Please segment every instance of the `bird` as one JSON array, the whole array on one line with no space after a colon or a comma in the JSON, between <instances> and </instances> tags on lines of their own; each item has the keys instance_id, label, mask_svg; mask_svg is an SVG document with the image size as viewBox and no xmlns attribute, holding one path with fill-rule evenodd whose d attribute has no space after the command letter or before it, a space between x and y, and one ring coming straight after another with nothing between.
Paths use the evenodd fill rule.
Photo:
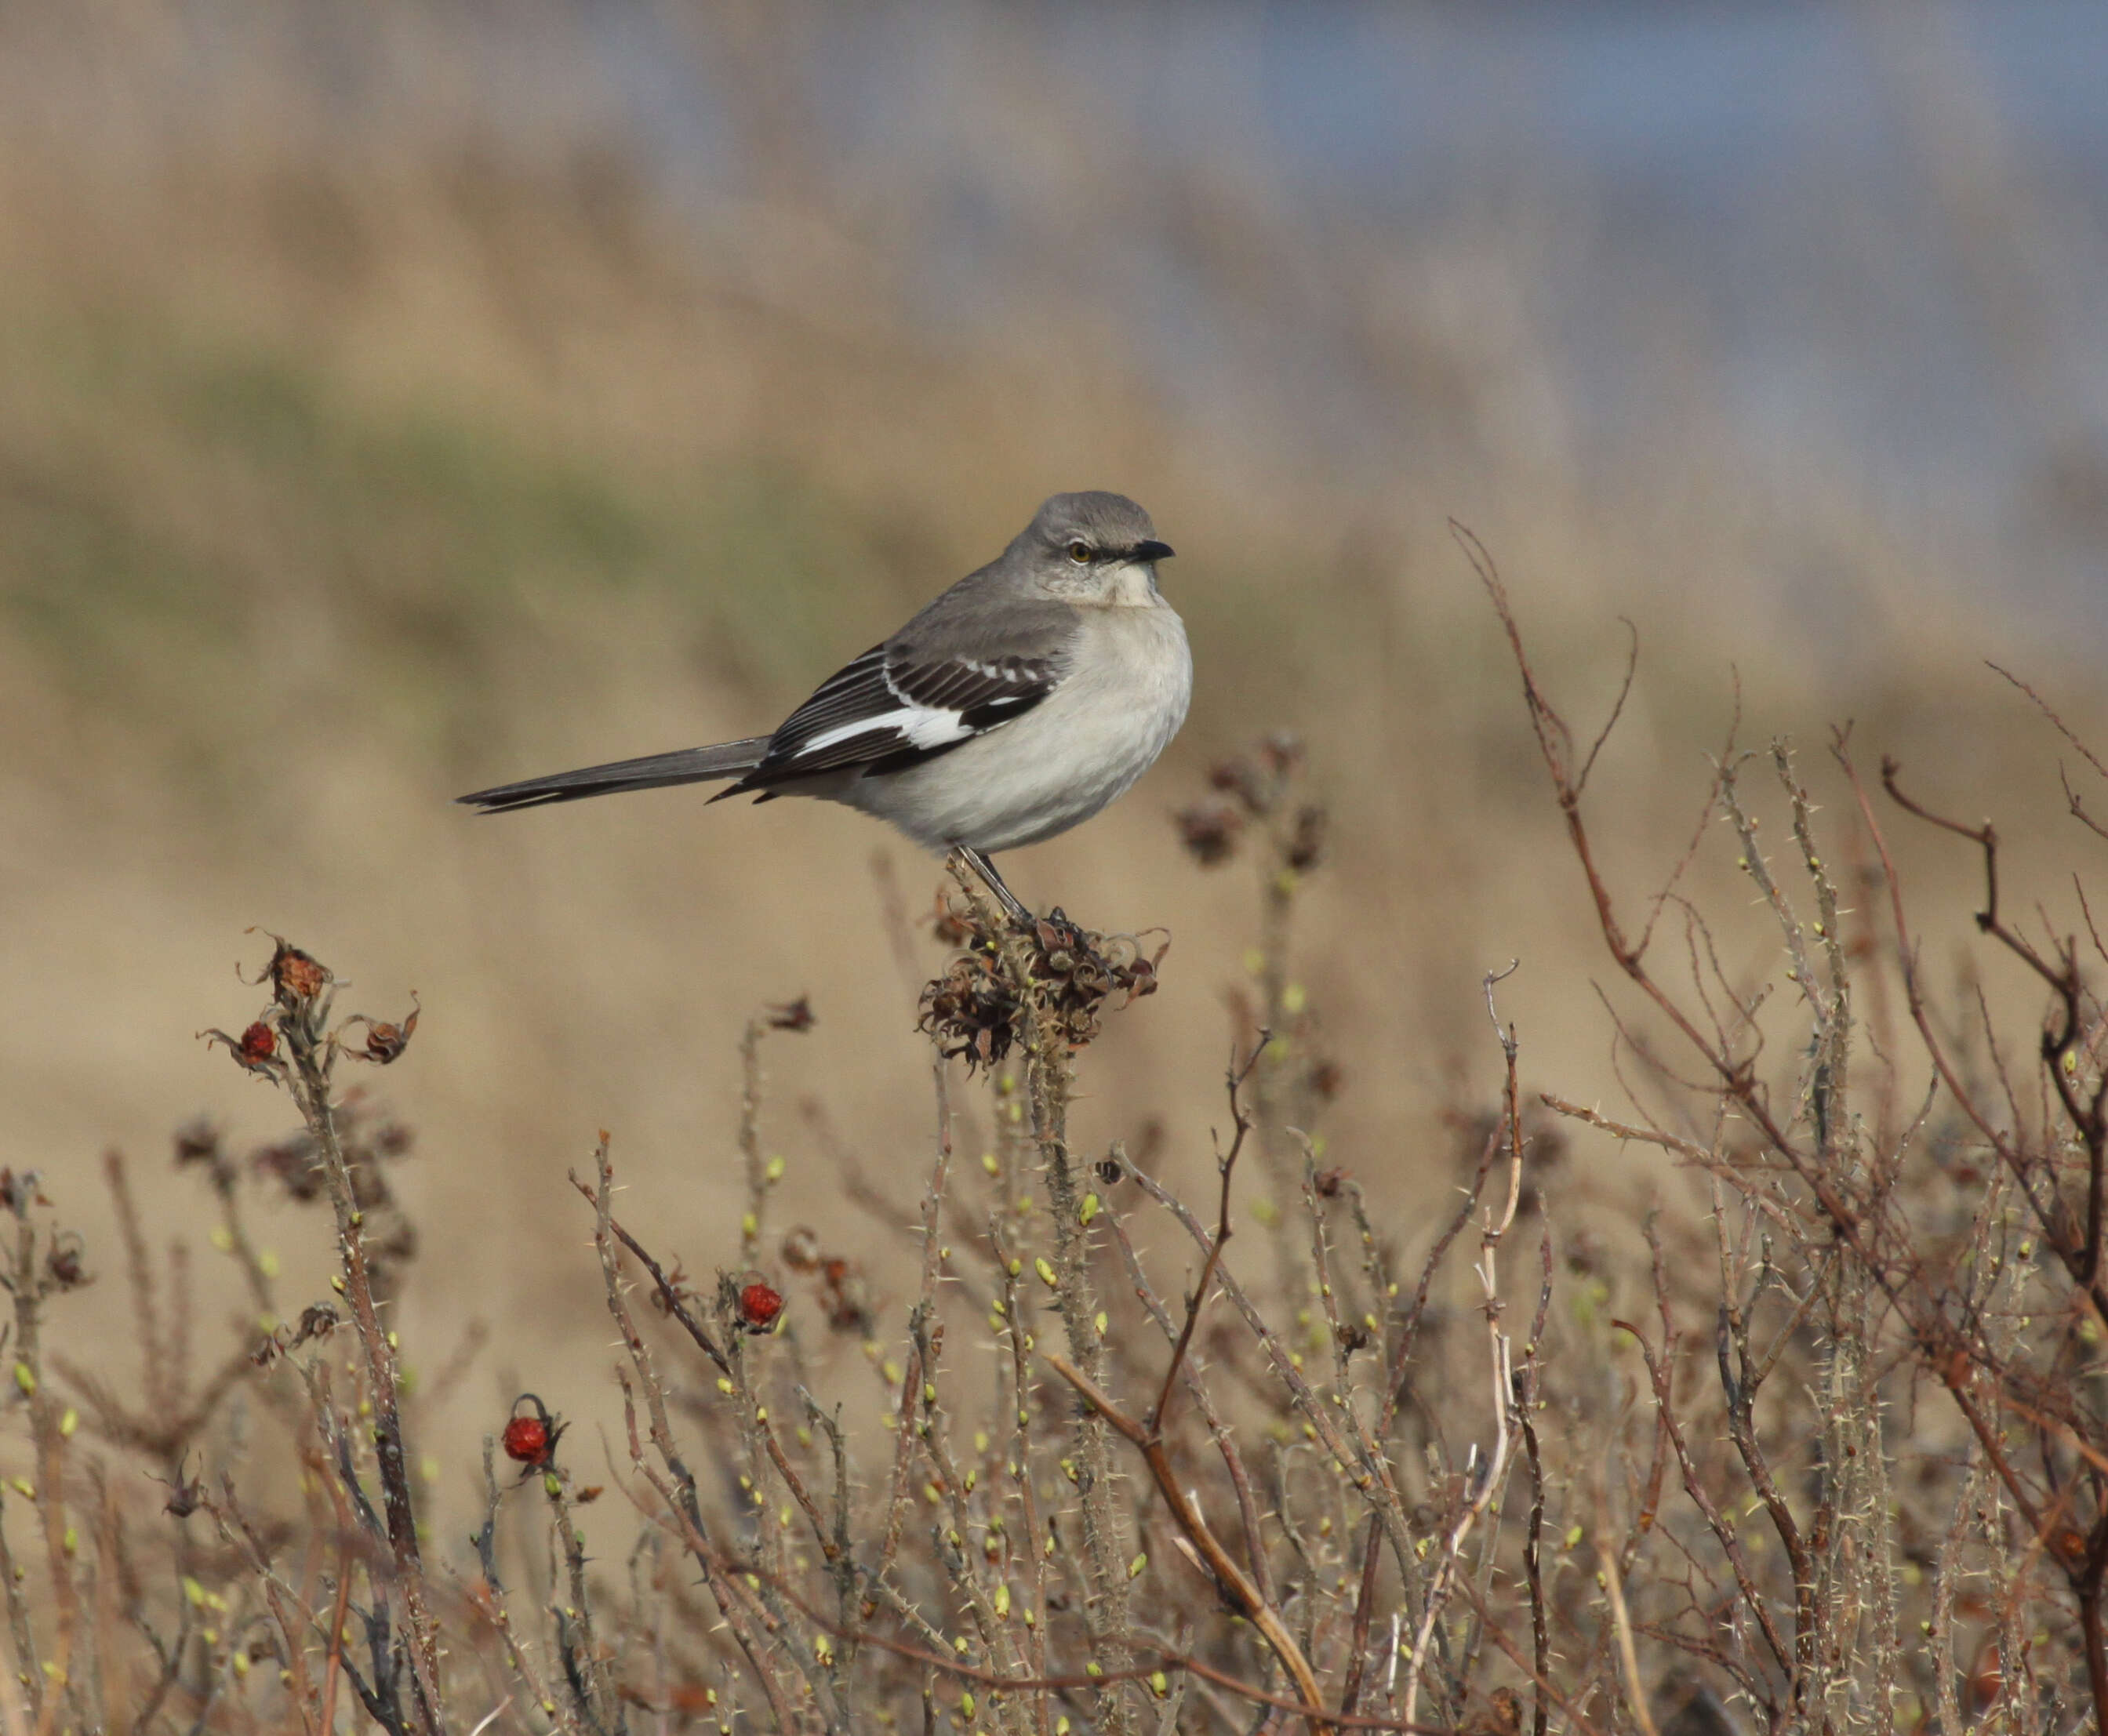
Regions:
<instances>
[{"instance_id":1,"label":"bird","mask_svg":"<svg viewBox=\"0 0 2108 1736\"><path fill-rule=\"evenodd\" d=\"M1032 920L989 858L1057 835L1097 815L1151 767L1183 724L1191 697L1192 663L1183 623L1159 589L1157 564L1173 554L1141 506L1118 492L1088 491L1052 495L997 558L953 584L892 635L831 674L771 733L526 779L457 798L483 813L501 813L625 791L710 781L727 782L713 801L751 793L759 802L797 794L841 803L890 823L917 844L941 854L960 852L1014 920Z\"/></svg>"}]
</instances>

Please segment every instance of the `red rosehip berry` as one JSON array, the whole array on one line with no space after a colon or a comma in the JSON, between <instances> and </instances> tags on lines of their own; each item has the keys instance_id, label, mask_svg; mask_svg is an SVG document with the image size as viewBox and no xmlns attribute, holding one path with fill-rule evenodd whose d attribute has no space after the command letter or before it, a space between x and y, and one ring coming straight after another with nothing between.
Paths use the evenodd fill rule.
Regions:
<instances>
[{"instance_id":1,"label":"red rosehip berry","mask_svg":"<svg viewBox=\"0 0 2108 1736\"><path fill-rule=\"evenodd\" d=\"M739 1291L738 1301L741 1325L750 1331L763 1332L770 1328L781 1313L783 1305L782 1295L764 1281L756 1279L744 1284Z\"/></svg>"},{"instance_id":2,"label":"red rosehip berry","mask_svg":"<svg viewBox=\"0 0 2108 1736\"><path fill-rule=\"evenodd\" d=\"M537 1395L525 1393L515 1402L514 1412L502 1430L502 1444L508 1457L530 1470L549 1468L565 1425L552 1417ZM532 1406L529 1414L520 1414L522 1406Z\"/></svg>"},{"instance_id":3,"label":"red rosehip berry","mask_svg":"<svg viewBox=\"0 0 2108 1736\"><path fill-rule=\"evenodd\" d=\"M275 1032L264 1023L258 1021L250 1024L243 1032L237 1047L237 1056L245 1064L254 1065L268 1059L275 1054L277 1041Z\"/></svg>"},{"instance_id":4,"label":"red rosehip berry","mask_svg":"<svg viewBox=\"0 0 2108 1736\"><path fill-rule=\"evenodd\" d=\"M511 1419L504 1428L502 1440L507 1455L516 1461L530 1465L538 1464L547 1455L548 1446L548 1431L546 1424L537 1417L520 1416Z\"/></svg>"}]
</instances>

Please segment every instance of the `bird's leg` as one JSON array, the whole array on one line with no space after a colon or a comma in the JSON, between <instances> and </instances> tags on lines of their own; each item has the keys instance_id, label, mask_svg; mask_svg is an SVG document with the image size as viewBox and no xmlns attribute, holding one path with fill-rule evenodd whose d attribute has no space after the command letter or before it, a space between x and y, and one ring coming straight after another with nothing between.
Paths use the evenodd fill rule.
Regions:
<instances>
[{"instance_id":1,"label":"bird's leg","mask_svg":"<svg viewBox=\"0 0 2108 1736\"><path fill-rule=\"evenodd\" d=\"M989 857L974 847L961 844L956 847L1013 921L1029 929L1035 920L1031 912L1019 901L1003 880Z\"/></svg>"}]
</instances>

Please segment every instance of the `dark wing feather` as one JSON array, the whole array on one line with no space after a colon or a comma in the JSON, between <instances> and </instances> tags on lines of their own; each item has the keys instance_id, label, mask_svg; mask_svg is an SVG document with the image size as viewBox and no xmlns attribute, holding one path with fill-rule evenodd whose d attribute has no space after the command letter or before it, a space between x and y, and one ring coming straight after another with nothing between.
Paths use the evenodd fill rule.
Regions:
<instances>
[{"instance_id":1,"label":"dark wing feather","mask_svg":"<svg viewBox=\"0 0 2108 1736\"><path fill-rule=\"evenodd\" d=\"M723 794L764 789L806 777L855 767L867 775L899 771L939 755L1028 712L1044 699L1064 672L1065 660L1057 655L988 658L917 657L912 647L875 647L826 681L776 732L760 764Z\"/></svg>"},{"instance_id":2,"label":"dark wing feather","mask_svg":"<svg viewBox=\"0 0 2108 1736\"><path fill-rule=\"evenodd\" d=\"M884 678L886 646L881 643L863 654L822 682L772 735L768 758L773 758L827 730L888 707L893 700Z\"/></svg>"}]
</instances>

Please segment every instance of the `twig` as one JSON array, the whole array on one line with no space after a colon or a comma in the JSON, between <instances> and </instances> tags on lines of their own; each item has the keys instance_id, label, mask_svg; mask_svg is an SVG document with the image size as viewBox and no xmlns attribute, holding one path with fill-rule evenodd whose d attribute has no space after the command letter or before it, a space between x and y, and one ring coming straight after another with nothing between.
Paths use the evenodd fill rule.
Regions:
<instances>
[{"instance_id":1,"label":"twig","mask_svg":"<svg viewBox=\"0 0 2108 1736\"><path fill-rule=\"evenodd\" d=\"M1643 1736L1658 1736L1648 1706L1646 1691L1640 1674L1629 1616L1624 1598L1614 1541L1606 1533L1599 1531L1595 1541L1606 1594L1610 1604L1626 1687L1626 1706Z\"/></svg>"},{"instance_id":2,"label":"twig","mask_svg":"<svg viewBox=\"0 0 2108 1736\"><path fill-rule=\"evenodd\" d=\"M1256 1628L1296 1684L1300 1709L1310 1716L1313 1733L1336 1727L1326 1712L1313 1668L1279 1614L1261 1598L1255 1585L1225 1551L1178 1481L1160 1436L1155 1436L1142 1423L1127 1415L1084 1374L1056 1351L1042 1351L1042 1359L1074 1387L1091 1409L1141 1452L1169 1513L1226 1598ZM1412 1721L1409 1706L1405 1721Z\"/></svg>"},{"instance_id":3,"label":"twig","mask_svg":"<svg viewBox=\"0 0 2108 1736\"><path fill-rule=\"evenodd\" d=\"M1226 1078L1235 1131L1230 1149L1217 1159L1220 1185L1217 1233L1209 1245L1157 1396L1148 1413L1145 1428L1152 1438L1160 1437L1167 1408L1231 1230L1230 1207L1233 1172L1237 1158L1254 1122L1239 1102L1239 1093L1271 1040L1271 1032L1262 1030L1242 1068L1232 1064Z\"/></svg>"},{"instance_id":4,"label":"twig","mask_svg":"<svg viewBox=\"0 0 2108 1736\"><path fill-rule=\"evenodd\" d=\"M667 1415L664 1391L624 1295L610 1212L612 1176L608 1137L603 1133L594 1151L597 1185L589 1192L572 1177L596 1207L596 1243L602 1269L604 1292L646 1403L651 1441L666 1471L663 1473L647 1462L636 1430L633 1395L626 1374L623 1380L632 1462L660 1494L682 1540L705 1569L706 1583L781 1728L790 1728L790 1714L783 1685L763 1651L735 1581L721 1568L702 1522L694 1477L675 1443Z\"/></svg>"},{"instance_id":5,"label":"twig","mask_svg":"<svg viewBox=\"0 0 2108 1736\"><path fill-rule=\"evenodd\" d=\"M326 987L304 990L288 974L275 976L277 1023L290 1057L287 1085L312 1135L336 1217L344 1291L365 1357L367 1397L373 1411L373 1444L384 1497L388 1539L394 1567L391 1587L402 1601L414 1691L422 1722L437 1736L439 1716L437 1630L428 1608L399 1410L400 1381L394 1348L379 1321L365 1245L364 1220L336 1123L331 1077L337 1046L327 1028L332 1000ZM292 951L281 941L273 969Z\"/></svg>"},{"instance_id":6,"label":"twig","mask_svg":"<svg viewBox=\"0 0 2108 1736\"><path fill-rule=\"evenodd\" d=\"M1520 1046L1512 1025L1502 1027L1494 1004L1493 988L1518 968L1516 960L1502 970L1488 974L1482 981L1488 1012L1505 1058L1506 1086L1502 1111L1509 1159L1509 1191L1501 1217L1482 1225L1480 1257L1475 1269L1480 1281L1488 1326L1493 1373L1494 1428L1493 1450L1477 1484L1447 1532L1428 1590L1407 1669L1403 1708L1407 1720L1413 1720L1428 1652L1463 1545L1475 1523L1493 1502L1504 1482L1516 1431L1511 1409L1514 1376L1511 1345L1499 1323L1502 1307L1496 1273L1499 1244L1516 1215L1521 1193L1522 1150L1517 1068Z\"/></svg>"}]
</instances>

